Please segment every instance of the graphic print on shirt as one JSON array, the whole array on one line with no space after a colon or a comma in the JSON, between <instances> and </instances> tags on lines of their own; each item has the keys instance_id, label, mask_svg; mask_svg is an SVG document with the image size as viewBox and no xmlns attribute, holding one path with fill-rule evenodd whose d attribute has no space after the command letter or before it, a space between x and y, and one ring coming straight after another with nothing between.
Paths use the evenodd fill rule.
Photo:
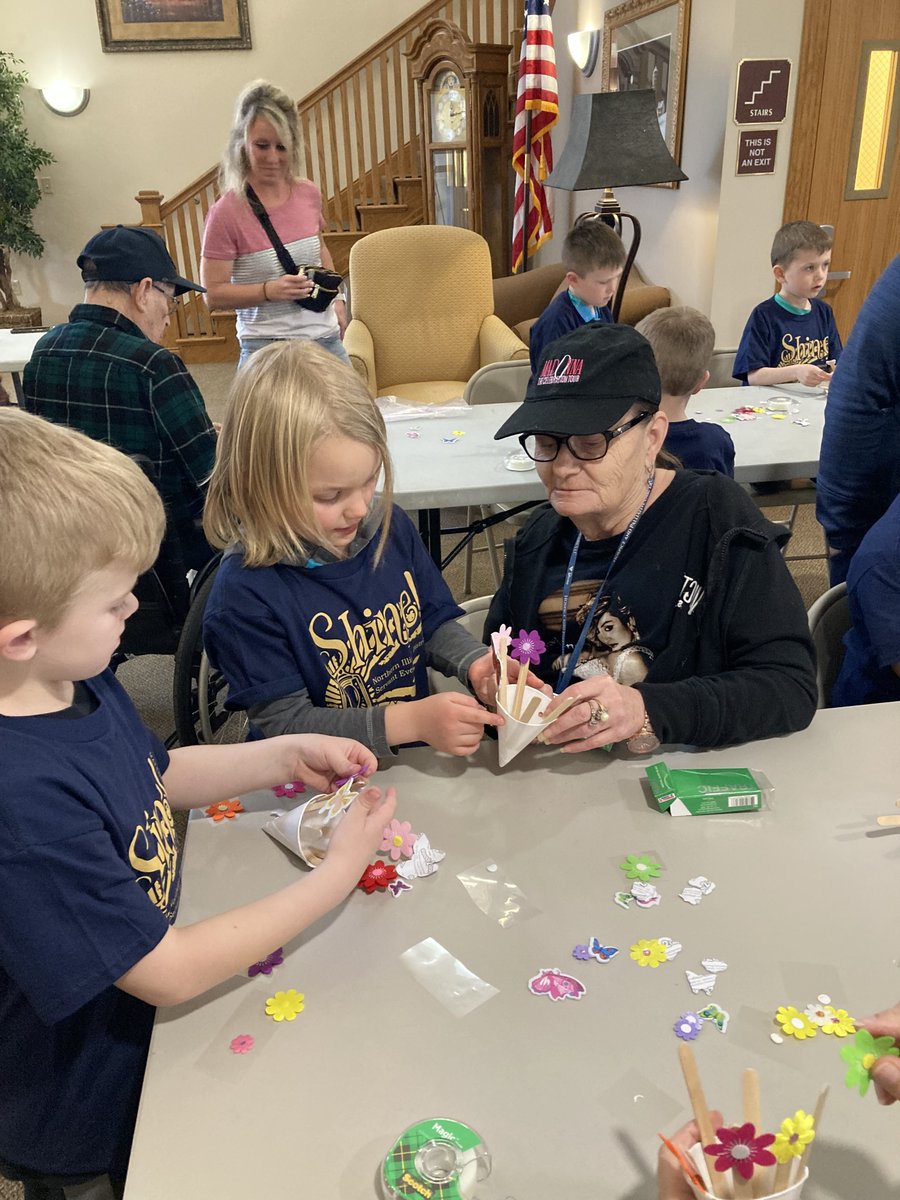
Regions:
<instances>
[{"instance_id":1,"label":"graphic print on shirt","mask_svg":"<svg viewBox=\"0 0 900 1200\"><path fill-rule=\"evenodd\" d=\"M157 796L150 810L144 812L144 823L137 826L129 847L129 862L137 876L137 881L152 902L169 920L173 920L177 912L179 891L177 866L178 852L174 823L165 788L154 759L151 754L146 760L153 778Z\"/></svg>"},{"instance_id":2,"label":"graphic print on shirt","mask_svg":"<svg viewBox=\"0 0 900 1200\"><path fill-rule=\"evenodd\" d=\"M403 575L407 585L394 601L388 601L376 613L366 606L361 609L361 621L354 619L347 608L335 620L329 612L320 611L311 618L308 628L313 643L318 647L329 678L324 694L325 706L339 708L371 707L379 703L414 699L416 694L415 672L423 647L422 609L412 572L406 570Z\"/></svg>"},{"instance_id":3,"label":"graphic print on shirt","mask_svg":"<svg viewBox=\"0 0 900 1200\"><path fill-rule=\"evenodd\" d=\"M827 336L823 338L808 338L797 334L785 333L781 340L781 348L779 360L775 365L779 367L790 366L796 366L813 363L826 363L832 356L830 352L830 340Z\"/></svg>"},{"instance_id":4,"label":"graphic print on shirt","mask_svg":"<svg viewBox=\"0 0 900 1200\"><path fill-rule=\"evenodd\" d=\"M642 681L646 676L654 653L641 643L637 621L632 608L614 592L599 599L574 675L578 680L606 674L622 685L630 685ZM598 579L585 579L573 585L570 595L567 641L574 644L589 613L595 593L603 581ZM561 632L562 590L548 595L539 606L539 618L546 628L554 630L558 637ZM555 670L562 670L568 663L571 647L559 655L553 665Z\"/></svg>"}]
</instances>

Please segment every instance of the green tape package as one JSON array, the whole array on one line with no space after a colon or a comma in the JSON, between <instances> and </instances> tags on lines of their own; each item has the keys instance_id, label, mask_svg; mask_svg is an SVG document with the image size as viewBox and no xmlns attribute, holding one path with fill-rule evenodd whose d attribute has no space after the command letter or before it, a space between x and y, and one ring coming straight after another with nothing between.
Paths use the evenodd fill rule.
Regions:
<instances>
[{"instance_id":1,"label":"green tape package","mask_svg":"<svg viewBox=\"0 0 900 1200\"><path fill-rule=\"evenodd\" d=\"M646 773L655 798L661 811L668 811L671 816L690 816L755 811L762 807L763 789L749 769L671 769L664 763L657 763L647 768Z\"/></svg>"}]
</instances>

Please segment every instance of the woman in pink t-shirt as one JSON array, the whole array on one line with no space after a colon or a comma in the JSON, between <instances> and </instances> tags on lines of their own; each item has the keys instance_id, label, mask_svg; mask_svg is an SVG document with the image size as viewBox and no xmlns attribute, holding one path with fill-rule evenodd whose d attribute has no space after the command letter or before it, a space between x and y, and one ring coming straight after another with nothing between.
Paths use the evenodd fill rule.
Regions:
<instances>
[{"instance_id":1,"label":"woman in pink t-shirt","mask_svg":"<svg viewBox=\"0 0 900 1200\"><path fill-rule=\"evenodd\" d=\"M201 279L207 290L207 303L211 309L236 309L242 364L251 353L270 342L298 337L313 340L348 363L341 339L346 322L345 300L338 298L323 313L300 307L295 301L309 295L314 286L305 274L286 274L268 234L248 202L248 187L252 187L291 258L298 265L319 265L333 270L333 262L321 234L325 226L319 189L309 180L300 178L300 138L295 104L283 91L264 81L256 81L242 91L220 169L221 196L207 214L202 247Z\"/></svg>"}]
</instances>

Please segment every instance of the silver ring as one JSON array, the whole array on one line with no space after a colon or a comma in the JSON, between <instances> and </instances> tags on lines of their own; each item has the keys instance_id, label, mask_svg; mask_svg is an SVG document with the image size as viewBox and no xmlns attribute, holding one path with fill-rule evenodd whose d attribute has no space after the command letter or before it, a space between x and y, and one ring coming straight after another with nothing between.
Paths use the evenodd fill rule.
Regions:
<instances>
[{"instance_id":1,"label":"silver ring","mask_svg":"<svg viewBox=\"0 0 900 1200\"><path fill-rule=\"evenodd\" d=\"M591 698L588 702L590 711L590 715L588 723L593 726L605 723L609 720L609 714L605 706L595 698Z\"/></svg>"}]
</instances>

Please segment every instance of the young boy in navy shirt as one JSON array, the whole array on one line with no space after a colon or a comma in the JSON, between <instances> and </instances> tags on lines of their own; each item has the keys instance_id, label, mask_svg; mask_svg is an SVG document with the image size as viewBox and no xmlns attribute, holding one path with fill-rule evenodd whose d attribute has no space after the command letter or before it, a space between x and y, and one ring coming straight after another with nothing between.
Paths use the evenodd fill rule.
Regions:
<instances>
[{"instance_id":1,"label":"young boy in navy shirt","mask_svg":"<svg viewBox=\"0 0 900 1200\"><path fill-rule=\"evenodd\" d=\"M669 417L669 428L663 448L678 458L685 468L718 471L733 478L735 450L731 437L720 425L710 422L698 422L687 417L686 408L692 396L699 392L709 379L708 367L715 343L715 331L707 317L696 309L685 306L658 309L643 319L635 328L650 342L660 376L662 393L660 408Z\"/></svg>"},{"instance_id":2,"label":"young boy in navy shirt","mask_svg":"<svg viewBox=\"0 0 900 1200\"><path fill-rule=\"evenodd\" d=\"M825 285L831 260L832 237L820 226L808 221L795 221L782 226L775 235L771 252L771 263L779 292L754 308L746 324L734 362L733 375L747 385L776 385L796 382L813 387L828 380L842 349L831 307L817 297Z\"/></svg>"},{"instance_id":3,"label":"young boy in navy shirt","mask_svg":"<svg viewBox=\"0 0 900 1200\"><path fill-rule=\"evenodd\" d=\"M591 321L613 322L610 305L620 281L626 257L625 247L616 233L602 221L591 217L577 222L564 239L561 261L566 270L566 289L554 297L530 331L529 347L532 375L536 373L545 345Z\"/></svg>"},{"instance_id":4,"label":"young boy in navy shirt","mask_svg":"<svg viewBox=\"0 0 900 1200\"><path fill-rule=\"evenodd\" d=\"M72 430L9 407L0 411L0 877L0 1174L24 1182L26 1200L63 1200L65 1189L96 1180L96 1195L121 1196L155 1006L181 1003L238 973L302 931L348 896L378 846L395 801L368 788L340 822L323 866L280 891L244 907L175 929L180 880L172 810L202 807L240 793L300 778L327 789L336 778L377 765L371 752L352 740L297 735L251 744L167 750L145 727L107 665L136 603L131 590L136 579L156 558L165 520L161 498L135 463L117 451Z\"/></svg>"}]
</instances>

